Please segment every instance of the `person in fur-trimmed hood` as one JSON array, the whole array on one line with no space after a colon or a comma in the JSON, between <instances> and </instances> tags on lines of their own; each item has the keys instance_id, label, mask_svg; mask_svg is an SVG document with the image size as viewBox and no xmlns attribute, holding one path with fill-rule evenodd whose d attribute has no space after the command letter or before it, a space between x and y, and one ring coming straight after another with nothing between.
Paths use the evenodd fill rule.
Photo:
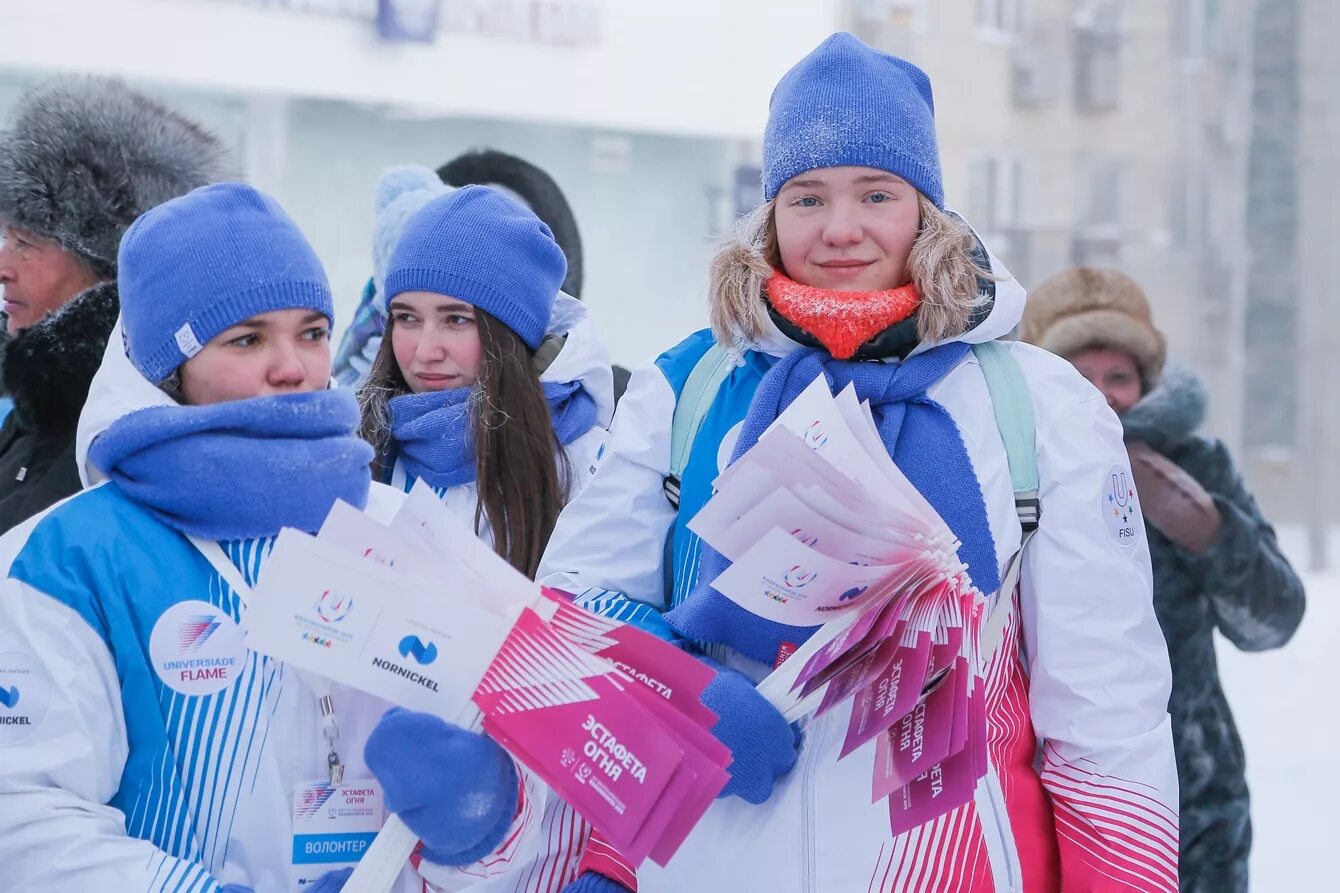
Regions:
<instances>
[{"instance_id":1,"label":"person in fur-trimmed hood","mask_svg":"<svg viewBox=\"0 0 1340 893\"><path fill-rule=\"evenodd\" d=\"M712 259L708 291L712 327L689 336L634 375L595 473L559 517L536 579L573 595L578 606L655 632L702 658L715 675L698 700L718 717L709 732L731 750L730 781L665 866L642 863L634 878L640 893L783 890L957 893L1173 893L1176 889L1176 770L1166 706L1172 677L1153 606L1148 553L1138 520L1112 525L1104 502L1114 476L1130 479L1118 419L1070 365L1036 346L998 340L1018 326L1026 293L945 199L931 79L914 64L838 32L784 74L773 93L762 143L763 199ZM711 499L713 484L813 384L867 402L874 434L863 448L893 464L953 533L959 558L996 618L976 657L988 746L960 750L941 765L917 767L935 805L915 828L891 824L891 803L872 796L871 771L884 738L894 752L887 696L882 720L865 724L849 710L805 711L795 727L756 686L816 635L818 612L781 624L730 599L714 586L731 562L689 523ZM594 837L565 893L619 893L632 887L631 866ZM1036 489L1017 493L1013 464L1021 483L1031 458L1037 466ZM931 722L919 731L902 727L924 761ZM1009 397L994 368L1018 372ZM1017 423L1035 439L1035 450L1006 428ZM974 767L949 797L956 767ZM712 389L701 384L709 371L724 372ZM906 680L893 658L885 672Z\"/></svg>"},{"instance_id":2,"label":"person in fur-trimmed hood","mask_svg":"<svg viewBox=\"0 0 1340 893\"><path fill-rule=\"evenodd\" d=\"M74 456L76 424L119 312L116 273L118 247L124 232L143 211L226 175L226 151L219 141L197 124L115 80L97 78L57 78L33 89L20 101L6 130L0 132L0 284L4 291L5 332L0 377L15 406L0 430L0 533L81 489Z\"/></svg>"},{"instance_id":3,"label":"person in fur-trimmed hood","mask_svg":"<svg viewBox=\"0 0 1340 893\"><path fill-rule=\"evenodd\" d=\"M1173 679L1170 707L1179 774L1181 806L1180 887L1182 893L1240 893L1247 890L1251 831L1243 749L1218 675L1213 638L1215 628L1243 651L1260 651L1284 646L1301 623L1305 599L1301 582L1280 550L1273 531L1239 475L1223 443L1196 433L1205 416L1206 395L1199 377L1186 366L1165 361L1165 340L1152 321L1149 303L1137 283L1117 271L1077 268L1057 274L1030 295L1020 332L1022 338L1069 359L1102 392L1123 423L1137 488L1142 500L1154 571L1155 607L1170 650Z\"/></svg>"}]
</instances>

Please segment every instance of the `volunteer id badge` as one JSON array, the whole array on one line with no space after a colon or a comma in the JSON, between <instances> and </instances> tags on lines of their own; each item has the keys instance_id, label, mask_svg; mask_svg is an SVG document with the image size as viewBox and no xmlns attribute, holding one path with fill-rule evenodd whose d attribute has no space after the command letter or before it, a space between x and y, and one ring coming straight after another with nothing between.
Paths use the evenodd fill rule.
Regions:
<instances>
[{"instance_id":1,"label":"volunteer id badge","mask_svg":"<svg viewBox=\"0 0 1340 893\"><path fill-rule=\"evenodd\" d=\"M328 872L356 865L384 823L383 794L379 783L372 779L361 779L333 786L324 781L301 784L295 789L292 828L292 858L290 893L300 893Z\"/></svg>"}]
</instances>

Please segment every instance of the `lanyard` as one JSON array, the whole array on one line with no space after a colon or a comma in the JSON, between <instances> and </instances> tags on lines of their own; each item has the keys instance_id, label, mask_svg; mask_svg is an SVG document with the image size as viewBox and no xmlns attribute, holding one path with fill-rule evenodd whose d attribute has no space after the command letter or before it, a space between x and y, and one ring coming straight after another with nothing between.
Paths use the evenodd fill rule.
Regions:
<instances>
[{"instance_id":1,"label":"lanyard","mask_svg":"<svg viewBox=\"0 0 1340 893\"><path fill-rule=\"evenodd\" d=\"M342 783L344 771L336 746L339 736L334 703L331 693L331 682L323 677L315 677L300 673L305 682L317 691L322 726L321 733L329 748L327 759L330 786L337 786ZM245 608L251 593L251 588L217 542L193 536L187 536L190 541L233 591Z\"/></svg>"}]
</instances>

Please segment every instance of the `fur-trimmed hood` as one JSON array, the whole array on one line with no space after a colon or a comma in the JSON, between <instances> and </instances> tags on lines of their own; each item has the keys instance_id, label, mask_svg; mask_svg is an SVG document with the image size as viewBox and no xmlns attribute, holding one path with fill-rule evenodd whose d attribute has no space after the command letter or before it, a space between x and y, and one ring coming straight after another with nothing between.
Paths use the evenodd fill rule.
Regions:
<instances>
[{"instance_id":1,"label":"fur-trimmed hood","mask_svg":"<svg viewBox=\"0 0 1340 893\"><path fill-rule=\"evenodd\" d=\"M1207 392L1199 375L1188 366L1175 360L1166 362L1162 376L1153 388L1131 409L1121 418L1126 441L1143 441L1161 454L1191 439L1204 421L1207 407Z\"/></svg>"},{"instance_id":2,"label":"fur-trimmed hood","mask_svg":"<svg viewBox=\"0 0 1340 893\"><path fill-rule=\"evenodd\" d=\"M22 97L0 139L0 220L54 241L87 261L101 276L108 277L115 273L119 243L126 228L143 212L197 187L230 177L232 173L223 144L202 126L116 80L98 77L59 77L38 86Z\"/></svg>"},{"instance_id":3,"label":"fur-trimmed hood","mask_svg":"<svg viewBox=\"0 0 1340 893\"><path fill-rule=\"evenodd\" d=\"M73 432L88 394L90 384L102 361L107 342L119 314L118 290L114 282L104 282L78 294L59 309L35 324L6 339L0 369L6 391L13 400L17 420L45 435Z\"/></svg>"}]
</instances>

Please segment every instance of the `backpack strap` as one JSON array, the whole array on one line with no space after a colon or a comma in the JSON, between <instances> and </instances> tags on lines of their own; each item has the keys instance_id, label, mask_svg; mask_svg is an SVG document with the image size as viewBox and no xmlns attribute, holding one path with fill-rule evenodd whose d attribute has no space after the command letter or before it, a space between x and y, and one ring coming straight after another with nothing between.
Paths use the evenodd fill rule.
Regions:
<instances>
[{"instance_id":1,"label":"backpack strap","mask_svg":"<svg viewBox=\"0 0 1340 893\"><path fill-rule=\"evenodd\" d=\"M734 367L729 351L714 342L693 367L678 397L673 416L671 438L671 460L669 472L664 481L663 487L666 497L675 508L679 507L681 481L694 441L721 386Z\"/></svg>"},{"instance_id":2,"label":"backpack strap","mask_svg":"<svg viewBox=\"0 0 1340 893\"><path fill-rule=\"evenodd\" d=\"M987 385L997 426L1006 450L1017 514L1026 536L1036 530L1041 516L1041 505L1038 497L1039 479L1036 457L1036 428L1033 407L1027 383L1018 364L1009 348L997 341L973 345L973 351L979 362Z\"/></svg>"},{"instance_id":3,"label":"backpack strap","mask_svg":"<svg viewBox=\"0 0 1340 893\"><path fill-rule=\"evenodd\" d=\"M983 662L989 660L1000 642L1013 602L1012 594L1019 581L1024 551L1037 530L1041 516L1036 448L1036 426L1032 402L1026 380L1009 347L996 341L973 345L988 388L998 429L1006 450L1016 508L1022 531L1020 547L1008 562L995 603L982 628L979 650Z\"/></svg>"}]
</instances>

